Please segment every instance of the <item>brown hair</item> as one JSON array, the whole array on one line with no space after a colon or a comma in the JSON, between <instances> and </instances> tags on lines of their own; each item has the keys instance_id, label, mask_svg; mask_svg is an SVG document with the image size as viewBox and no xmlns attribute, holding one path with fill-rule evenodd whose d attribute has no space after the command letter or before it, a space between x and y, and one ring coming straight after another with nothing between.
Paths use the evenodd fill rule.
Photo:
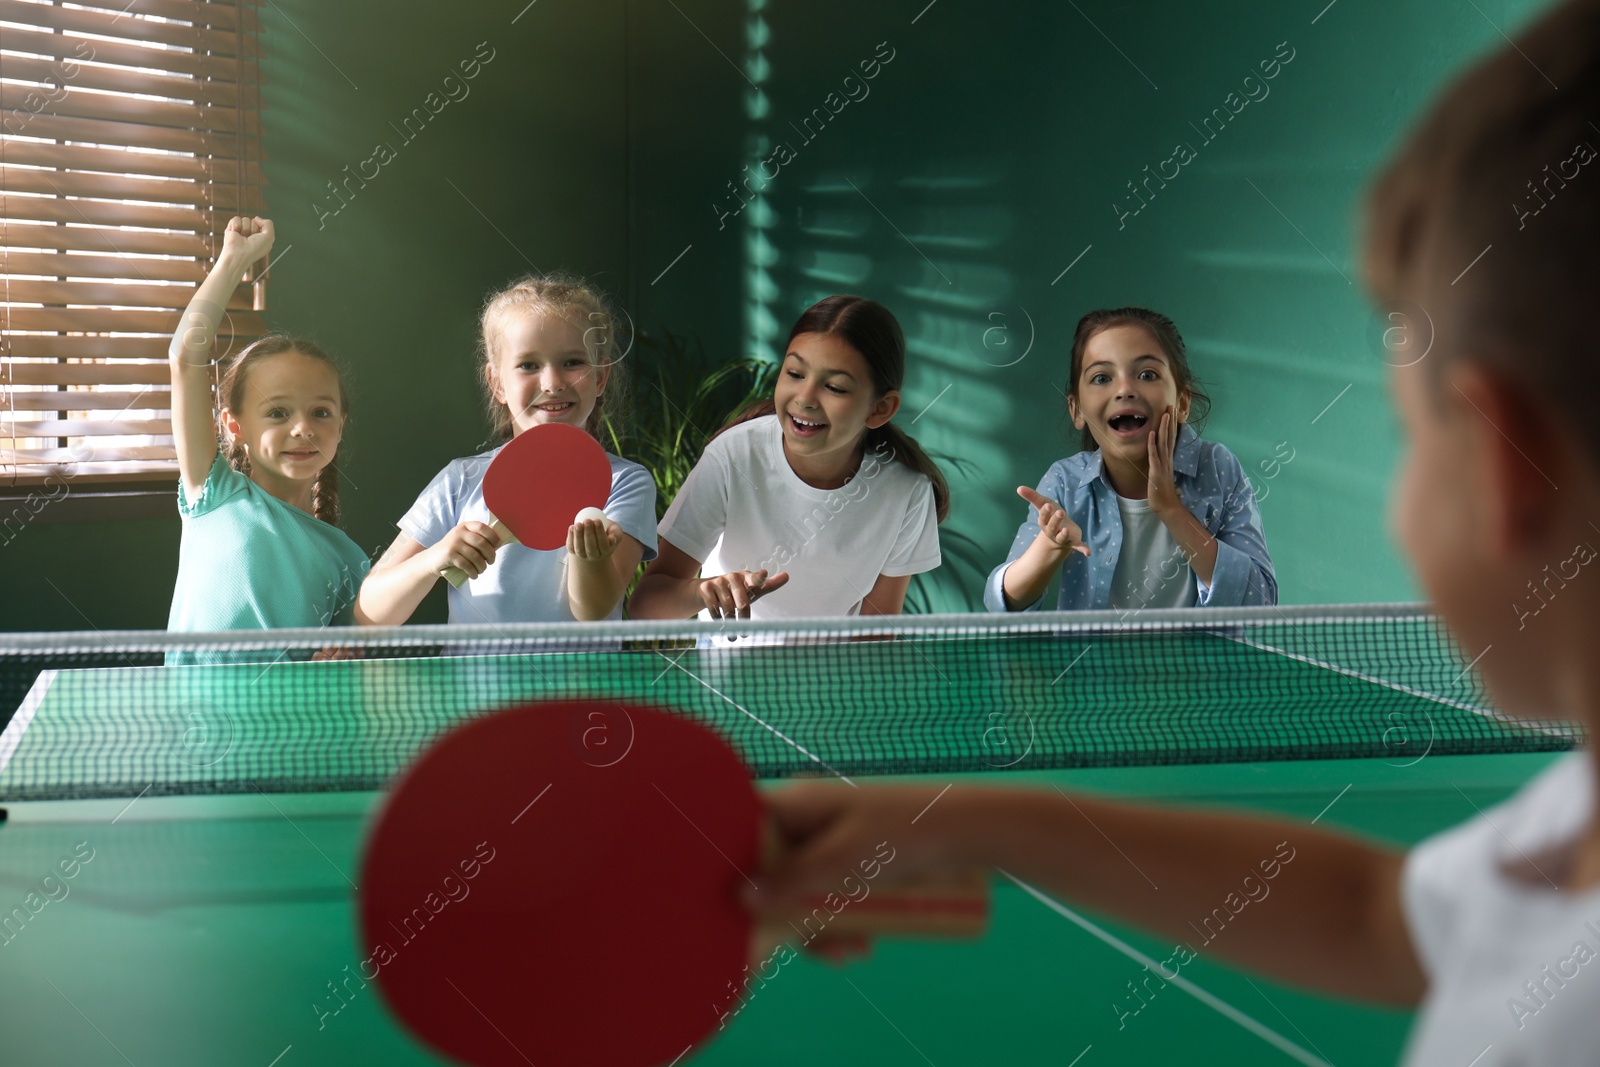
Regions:
<instances>
[{"instance_id":1,"label":"brown hair","mask_svg":"<svg viewBox=\"0 0 1600 1067\"><path fill-rule=\"evenodd\" d=\"M1198 429L1203 424L1212 404L1189 366L1185 344L1173 321L1168 317L1144 308L1130 306L1116 309L1100 309L1089 312L1078 321L1071 349L1068 395L1076 401L1087 344L1099 333L1107 329L1122 326L1142 327L1152 334L1165 355L1179 392L1190 396L1190 414L1187 421ZM1087 426L1081 432L1080 449L1091 452L1099 447Z\"/></svg>"},{"instance_id":2,"label":"brown hair","mask_svg":"<svg viewBox=\"0 0 1600 1067\"><path fill-rule=\"evenodd\" d=\"M790 332L786 345L802 334L811 333L836 335L861 355L868 366L877 397L902 388L906 362L906 346L903 331L894 316L880 303L853 295L833 295L815 303L803 312ZM911 436L898 429L891 421L875 429L867 429L862 449L885 454L931 479L938 521L943 522L949 513L949 489L941 470ZM718 434L740 423L777 412L774 398L768 398L741 412L719 430Z\"/></svg>"},{"instance_id":3,"label":"brown hair","mask_svg":"<svg viewBox=\"0 0 1600 1067\"><path fill-rule=\"evenodd\" d=\"M1594 454L1600 454L1600 426L1587 409L1600 387L1600 361L1594 358L1592 303L1600 287L1600 173L1580 174L1577 168L1592 165L1600 138L1600 1L1575 0L1550 10L1509 46L1492 53L1445 89L1372 186L1367 203L1364 265L1368 287L1379 304L1406 306L1431 326L1424 355L1435 351L1432 373L1463 356L1525 383L1565 411Z\"/></svg>"},{"instance_id":4,"label":"brown hair","mask_svg":"<svg viewBox=\"0 0 1600 1067\"><path fill-rule=\"evenodd\" d=\"M487 298L480 319L479 357L486 372L481 377L494 440L503 442L514 436L514 425L508 404L496 399L488 375L497 373L495 350L508 316L516 312L555 315L581 331L584 345L594 366L610 368L607 379L583 428L598 440L609 410L614 425L625 406L626 378L620 366L622 358L616 338L616 315L608 299L600 290L576 276L558 272L524 276Z\"/></svg>"},{"instance_id":5,"label":"brown hair","mask_svg":"<svg viewBox=\"0 0 1600 1067\"><path fill-rule=\"evenodd\" d=\"M219 447L231 466L237 471L248 476L250 464L246 445L229 435L222 421L222 410L237 412L242 408L247 375L252 368L269 358L289 352L295 352L324 363L334 370L338 386L340 411L346 418L349 413L348 395L342 372L337 364L326 352L313 342L280 334L271 334L252 343L228 362L218 385L219 408L218 417ZM312 515L333 525L338 525L339 492L338 450L318 473L312 485Z\"/></svg>"}]
</instances>

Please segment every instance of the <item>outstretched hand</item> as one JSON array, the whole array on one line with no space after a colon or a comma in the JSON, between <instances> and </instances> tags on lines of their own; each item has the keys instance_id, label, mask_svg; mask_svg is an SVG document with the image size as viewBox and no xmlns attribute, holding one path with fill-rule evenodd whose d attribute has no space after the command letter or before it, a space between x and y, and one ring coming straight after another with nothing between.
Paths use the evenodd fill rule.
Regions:
<instances>
[{"instance_id":1,"label":"outstretched hand","mask_svg":"<svg viewBox=\"0 0 1600 1067\"><path fill-rule=\"evenodd\" d=\"M585 560L602 560L610 557L620 542L622 529L614 522L593 518L574 523L568 530L567 551L574 557Z\"/></svg>"},{"instance_id":2,"label":"outstretched hand","mask_svg":"<svg viewBox=\"0 0 1600 1067\"><path fill-rule=\"evenodd\" d=\"M1076 551L1086 557L1090 556L1090 547L1083 541L1081 529L1058 504L1029 487L1018 486L1017 495L1035 507L1038 513L1039 537L1046 540L1063 553Z\"/></svg>"},{"instance_id":3,"label":"outstretched hand","mask_svg":"<svg viewBox=\"0 0 1600 1067\"><path fill-rule=\"evenodd\" d=\"M256 217L237 216L231 219L224 234L223 253L242 257L246 263L252 264L266 257L272 248L276 236L272 221Z\"/></svg>"},{"instance_id":4,"label":"outstretched hand","mask_svg":"<svg viewBox=\"0 0 1600 1067\"><path fill-rule=\"evenodd\" d=\"M698 590L704 605L713 618L750 618L750 606L760 598L786 585L790 576L785 572L770 576L766 570L754 571L735 571L702 580Z\"/></svg>"}]
</instances>

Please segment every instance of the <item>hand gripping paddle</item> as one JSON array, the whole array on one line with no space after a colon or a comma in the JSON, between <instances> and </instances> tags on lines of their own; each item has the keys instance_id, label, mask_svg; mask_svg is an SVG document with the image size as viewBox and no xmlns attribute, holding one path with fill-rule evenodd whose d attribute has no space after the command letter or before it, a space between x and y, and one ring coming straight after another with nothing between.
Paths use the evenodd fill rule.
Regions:
<instances>
[{"instance_id":1,"label":"hand gripping paddle","mask_svg":"<svg viewBox=\"0 0 1600 1067\"><path fill-rule=\"evenodd\" d=\"M585 508L603 508L611 492L611 464L599 442L579 427L553 423L531 426L503 446L488 467L483 480L483 498L491 514L491 525L504 545L520 543L534 549L551 550L565 547L568 531L578 513ZM457 589L468 579L465 572L452 566L440 572Z\"/></svg>"},{"instance_id":2,"label":"hand gripping paddle","mask_svg":"<svg viewBox=\"0 0 1600 1067\"><path fill-rule=\"evenodd\" d=\"M403 777L384 805L367 845L361 876L360 920L367 958L361 966L408 1028L430 1047L461 1061L486 1067L644 1067L673 1063L704 1041L737 1007L753 954L765 950L738 893L760 864L764 816L759 796L741 759L716 733L686 718L653 709L594 701L530 704L469 721L440 738ZM859 922L871 929L980 933L987 918L986 882L979 896L950 904L912 904L897 917L880 889L862 904Z\"/></svg>"}]
</instances>

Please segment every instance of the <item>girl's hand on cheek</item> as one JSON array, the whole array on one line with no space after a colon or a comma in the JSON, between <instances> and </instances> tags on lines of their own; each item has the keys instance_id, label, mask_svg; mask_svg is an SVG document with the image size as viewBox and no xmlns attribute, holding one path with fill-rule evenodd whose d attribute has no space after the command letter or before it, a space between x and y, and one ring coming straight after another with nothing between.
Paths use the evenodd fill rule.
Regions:
<instances>
[{"instance_id":1,"label":"girl's hand on cheek","mask_svg":"<svg viewBox=\"0 0 1600 1067\"><path fill-rule=\"evenodd\" d=\"M1173 458L1179 425L1175 411L1169 407L1160 416L1156 429L1147 436L1147 443L1149 463L1147 494L1150 509L1158 515L1166 514L1182 506L1177 492L1173 467Z\"/></svg>"}]
</instances>

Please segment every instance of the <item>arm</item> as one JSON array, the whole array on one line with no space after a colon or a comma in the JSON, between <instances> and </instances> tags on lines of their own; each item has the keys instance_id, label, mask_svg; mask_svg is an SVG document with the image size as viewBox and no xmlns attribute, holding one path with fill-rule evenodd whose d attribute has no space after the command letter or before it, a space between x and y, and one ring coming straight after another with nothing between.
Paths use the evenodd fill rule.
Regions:
<instances>
[{"instance_id":1,"label":"arm","mask_svg":"<svg viewBox=\"0 0 1600 1067\"><path fill-rule=\"evenodd\" d=\"M1025 552L1006 568L1001 585L1006 611L1024 610L1040 599L1062 565L1075 551L1087 558L1091 552L1082 538L1082 531L1058 504L1033 489L1018 486L1017 493L1034 507L1039 531Z\"/></svg>"},{"instance_id":2,"label":"arm","mask_svg":"<svg viewBox=\"0 0 1600 1067\"><path fill-rule=\"evenodd\" d=\"M1006 568L1001 585L1006 611L1016 611L1029 607L1041 598L1069 553L1050 541L1041 533L1021 556Z\"/></svg>"},{"instance_id":3,"label":"arm","mask_svg":"<svg viewBox=\"0 0 1600 1067\"><path fill-rule=\"evenodd\" d=\"M658 541L658 556L648 564L628 605L629 617L636 619L682 619L691 617L706 607L698 593L700 561L694 559L666 539Z\"/></svg>"},{"instance_id":4,"label":"arm","mask_svg":"<svg viewBox=\"0 0 1600 1067\"><path fill-rule=\"evenodd\" d=\"M785 571L769 578L766 571L739 571L704 579L697 577L701 563L663 537L659 542L657 557L649 563L629 603L629 615L636 619L687 619L705 609L720 617L748 617L751 602L786 585L789 577Z\"/></svg>"},{"instance_id":5,"label":"arm","mask_svg":"<svg viewBox=\"0 0 1600 1067\"><path fill-rule=\"evenodd\" d=\"M1228 487L1216 536L1217 556L1209 593L1202 602L1206 606L1271 605L1278 603L1278 589L1271 560L1265 541L1257 498L1253 486L1236 458L1229 453L1219 457L1219 480Z\"/></svg>"},{"instance_id":6,"label":"arm","mask_svg":"<svg viewBox=\"0 0 1600 1067\"><path fill-rule=\"evenodd\" d=\"M355 620L358 625L400 625L408 619L447 567L455 566L473 578L493 562L499 538L487 524L476 522L461 522L432 547L425 547L405 533L400 533L383 556L371 569L359 590L355 607Z\"/></svg>"},{"instance_id":7,"label":"arm","mask_svg":"<svg viewBox=\"0 0 1600 1067\"><path fill-rule=\"evenodd\" d=\"M897 615L902 613L904 601L912 576L908 575L900 576L880 575L871 589L861 602L859 614L865 616Z\"/></svg>"},{"instance_id":8,"label":"arm","mask_svg":"<svg viewBox=\"0 0 1600 1067\"><path fill-rule=\"evenodd\" d=\"M574 617L580 621L593 621L607 618L620 602L643 555L644 546L613 523L604 523L597 519L588 519L569 528L566 582L568 599Z\"/></svg>"},{"instance_id":9,"label":"arm","mask_svg":"<svg viewBox=\"0 0 1600 1067\"><path fill-rule=\"evenodd\" d=\"M1242 882L1248 874L1266 891L1232 917L1225 937L1198 949L1301 985L1340 995L1413 1005L1427 983L1404 921L1399 883L1403 854L1342 834L1276 818L1136 805L1058 792L957 786L941 798L925 788L848 789L820 782L770 793L767 799L786 838L797 846L766 878L755 908L781 913L805 893L825 890L836 877L885 840L897 854L883 872L896 880L993 866L1050 893L1194 946L1197 924L1233 896L1243 900Z\"/></svg>"},{"instance_id":10,"label":"arm","mask_svg":"<svg viewBox=\"0 0 1600 1067\"><path fill-rule=\"evenodd\" d=\"M187 305L170 344L172 428L182 484L187 498L193 501L200 494L217 453L217 433L211 386L213 379L212 354L217 328L235 291L251 265L268 254L275 235L271 221L235 217L228 223L221 254Z\"/></svg>"},{"instance_id":11,"label":"arm","mask_svg":"<svg viewBox=\"0 0 1600 1067\"><path fill-rule=\"evenodd\" d=\"M1180 425L1176 413L1170 408L1162 413L1155 431L1147 435L1148 473L1147 496L1150 508L1163 523L1182 553L1187 564L1202 584L1211 588L1218 555L1217 543L1210 532L1183 504L1176 489L1173 458Z\"/></svg>"}]
</instances>

